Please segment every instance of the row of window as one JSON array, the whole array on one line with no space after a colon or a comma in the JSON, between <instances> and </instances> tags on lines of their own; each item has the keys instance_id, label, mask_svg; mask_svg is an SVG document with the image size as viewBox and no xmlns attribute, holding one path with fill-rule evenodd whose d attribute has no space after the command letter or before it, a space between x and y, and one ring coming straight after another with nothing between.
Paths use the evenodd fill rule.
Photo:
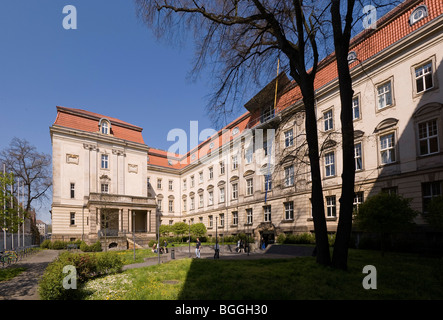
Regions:
<instances>
[{"instance_id":1,"label":"row of window","mask_svg":"<svg viewBox=\"0 0 443 320\"><path fill-rule=\"evenodd\" d=\"M421 94L424 92L434 88L433 71L433 65L432 61L427 61L414 68L414 90L415 94ZM377 101L376 99L377 110L384 110L384 109L394 105L393 78L376 85ZM323 128L325 132L330 131L334 129L333 109L330 109L323 112ZM360 96L358 95L352 99L353 119L356 120L361 119L361 109ZM293 146L292 137L293 133L292 129L285 132L285 147Z\"/></svg>"}]
</instances>

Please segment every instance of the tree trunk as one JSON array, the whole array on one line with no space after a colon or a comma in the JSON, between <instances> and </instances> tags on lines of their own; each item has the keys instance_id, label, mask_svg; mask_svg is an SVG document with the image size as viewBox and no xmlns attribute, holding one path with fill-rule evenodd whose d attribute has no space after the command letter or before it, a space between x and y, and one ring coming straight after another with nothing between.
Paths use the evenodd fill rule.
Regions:
<instances>
[{"instance_id":1,"label":"tree trunk","mask_svg":"<svg viewBox=\"0 0 443 320\"><path fill-rule=\"evenodd\" d=\"M352 80L350 75L349 66L347 58L348 54L350 37L350 26L352 23L352 15L347 14L345 30L342 33L342 21L339 9L340 1L334 1L331 7L331 12L333 28L335 50L339 83L341 108L342 154L343 167L342 174L342 193L340 199L339 222L338 224L332 260L332 267L347 270L348 249L352 227L353 202L354 196L355 172L354 145L354 135L352 101L354 92L352 88ZM352 11L354 4L352 0L348 0L348 13Z\"/></svg>"},{"instance_id":2,"label":"tree trunk","mask_svg":"<svg viewBox=\"0 0 443 320\"><path fill-rule=\"evenodd\" d=\"M302 85L301 86L306 116L305 120L306 134L309 151L309 156L311 172L312 186L311 195L312 213L315 231L316 247L316 262L323 265L330 265L331 261L330 256L326 220L324 210L324 206L321 175L320 171L319 156L317 121L315 107L314 88L313 83L308 75L307 80L302 80Z\"/></svg>"}]
</instances>

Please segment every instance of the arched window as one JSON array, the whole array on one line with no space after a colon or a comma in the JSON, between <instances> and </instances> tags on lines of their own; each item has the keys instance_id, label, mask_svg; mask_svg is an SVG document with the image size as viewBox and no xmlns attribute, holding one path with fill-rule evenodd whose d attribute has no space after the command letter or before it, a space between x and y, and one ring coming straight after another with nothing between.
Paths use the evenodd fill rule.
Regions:
<instances>
[{"instance_id":1,"label":"arched window","mask_svg":"<svg viewBox=\"0 0 443 320\"><path fill-rule=\"evenodd\" d=\"M417 22L428 16L428 7L427 9L426 5L420 5L413 11L409 19L409 22L411 26Z\"/></svg>"},{"instance_id":2,"label":"arched window","mask_svg":"<svg viewBox=\"0 0 443 320\"><path fill-rule=\"evenodd\" d=\"M111 125L109 121L110 120L105 119L101 119L99 124L100 126L100 131L102 134L109 135L110 133Z\"/></svg>"}]
</instances>

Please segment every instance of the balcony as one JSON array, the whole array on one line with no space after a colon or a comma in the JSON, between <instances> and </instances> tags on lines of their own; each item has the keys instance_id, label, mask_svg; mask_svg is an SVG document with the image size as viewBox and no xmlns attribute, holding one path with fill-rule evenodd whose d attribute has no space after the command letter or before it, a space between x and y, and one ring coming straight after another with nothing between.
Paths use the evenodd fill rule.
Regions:
<instances>
[{"instance_id":1,"label":"balcony","mask_svg":"<svg viewBox=\"0 0 443 320\"><path fill-rule=\"evenodd\" d=\"M144 207L156 207L155 198L121 195L101 193L90 193L88 204L102 205L121 206Z\"/></svg>"}]
</instances>

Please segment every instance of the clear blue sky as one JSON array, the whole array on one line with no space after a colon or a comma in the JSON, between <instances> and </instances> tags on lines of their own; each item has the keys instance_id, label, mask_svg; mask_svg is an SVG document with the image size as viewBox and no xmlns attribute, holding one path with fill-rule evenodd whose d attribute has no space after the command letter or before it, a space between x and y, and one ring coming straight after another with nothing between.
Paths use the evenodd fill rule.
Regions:
<instances>
[{"instance_id":1,"label":"clear blue sky","mask_svg":"<svg viewBox=\"0 0 443 320\"><path fill-rule=\"evenodd\" d=\"M175 127L189 131L189 121L198 120L200 131L212 126L204 110L211 89L207 84L210 75L203 73L199 81L189 82L188 75L192 68L193 48L192 42L184 48L169 46L156 40L149 29L136 17L133 0L37 0L0 1L0 107L1 113L0 138L0 149L5 148L14 136L28 141L42 152L52 154L49 130L55 119L57 105L88 110L121 119L144 128L143 134L146 145L167 150L172 143L167 141L167 133ZM62 23L65 16L62 11L65 5L73 5L77 8L78 30L65 30ZM38 217L45 222L49 221L50 202L38 210Z\"/></svg>"}]
</instances>

